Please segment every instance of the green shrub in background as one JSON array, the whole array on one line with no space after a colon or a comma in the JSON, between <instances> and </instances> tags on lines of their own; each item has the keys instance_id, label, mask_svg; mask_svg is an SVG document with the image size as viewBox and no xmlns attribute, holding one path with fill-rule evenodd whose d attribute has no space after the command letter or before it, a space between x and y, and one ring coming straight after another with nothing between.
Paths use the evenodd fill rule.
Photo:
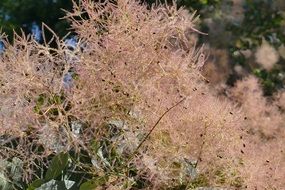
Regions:
<instances>
[{"instance_id":1,"label":"green shrub in background","mask_svg":"<svg viewBox=\"0 0 285 190\"><path fill-rule=\"evenodd\" d=\"M264 40L277 50L284 47L285 38L284 27L285 27L284 12L285 10L280 10L274 2L269 0L255 1L246 0L244 6L244 17L243 21L240 25L236 25L232 24L228 26L227 30L232 31L233 35L235 38L230 45L230 51L235 62L235 64L240 64L245 66L251 64L250 61L252 60L247 60L242 51L246 50L250 50L253 52L259 47L261 46ZM281 53L280 59L277 63L273 68L269 70L262 68L257 68L254 66L250 68L250 72L254 73L257 77L261 79L263 86L265 95L272 95L278 89L284 87L284 73L285 69L284 54L282 58L283 52L279 52Z\"/></svg>"},{"instance_id":2,"label":"green shrub in background","mask_svg":"<svg viewBox=\"0 0 285 190\"><path fill-rule=\"evenodd\" d=\"M255 75L261 80L265 95L271 95L279 89L284 88L285 72L284 46L285 38L285 12L284 7L281 6L282 2L267 0L252 0L210 1L193 1L182 0L180 5L185 5L191 10L197 10L200 15L201 30L208 33L208 36L201 36L200 40L204 43L209 41L211 48L226 49L231 57L229 63L233 69L237 65L241 65L246 71ZM269 70L257 65L254 55L257 50L262 44L264 40L277 50L280 58L273 68ZM228 84L232 85L239 77L237 73L233 73L228 80ZM245 53L251 52L250 56Z\"/></svg>"}]
</instances>

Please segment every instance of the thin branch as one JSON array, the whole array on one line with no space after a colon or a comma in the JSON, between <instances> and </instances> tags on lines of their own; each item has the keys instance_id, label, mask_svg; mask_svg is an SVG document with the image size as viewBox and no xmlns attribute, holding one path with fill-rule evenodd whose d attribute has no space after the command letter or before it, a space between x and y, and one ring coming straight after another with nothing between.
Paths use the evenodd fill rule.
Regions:
<instances>
[{"instance_id":1,"label":"thin branch","mask_svg":"<svg viewBox=\"0 0 285 190\"><path fill-rule=\"evenodd\" d=\"M132 161L132 159L138 151L139 149L149 137L152 133L159 123L168 112L169 112L174 108L183 102L186 98L185 96L184 98L168 109L161 115L157 121L153 126L146 136L144 138L137 147L128 160L128 163L131 159Z\"/></svg>"}]
</instances>

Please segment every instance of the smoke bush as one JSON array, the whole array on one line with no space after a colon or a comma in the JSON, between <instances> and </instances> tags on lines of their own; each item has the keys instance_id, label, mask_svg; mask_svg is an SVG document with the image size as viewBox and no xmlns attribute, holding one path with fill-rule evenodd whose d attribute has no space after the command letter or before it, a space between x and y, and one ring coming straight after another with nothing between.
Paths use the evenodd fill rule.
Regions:
<instances>
[{"instance_id":1,"label":"smoke bush","mask_svg":"<svg viewBox=\"0 0 285 190\"><path fill-rule=\"evenodd\" d=\"M265 98L262 94L261 86L257 78L250 76L248 78L238 81L236 85L232 90L232 97L240 104L245 116L246 127L244 129L246 133L244 137L245 141L244 150L245 154L244 163L247 169L244 176L248 176L246 179L249 189L259 188L264 189L279 189L285 186L284 181L284 177L285 173L283 172L285 168L284 149L285 142L284 139L285 132L284 127L285 120L284 113L272 101ZM282 92L278 100L277 103L282 101Z\"/></svg>"},{"instance_id":2,"label":"smoke bush","mask_svg":"<svg viewBox=\"0 0 285 190\"><path fill-rule=\"evenodd\" d=\"M85 0L78 4L74 4L74 9L66 15L77 35L77 43L72 47L54 35L52 40L44 39L44 45L39 44L30 36L16 35L12 45L5 41L5 51L1 54L0 71L0 123L1 160L8 160L14 157L22 160L24 173L21 179L27 183L42 177L42 174L49 165L50 157L61 152L68 152L82 157L87 156L91 163L83 163L82 158L75 162L73 170L80 168L90 175L85 181L99 177L108 176L104 183L105 188L129 189L133 188L164 189L175 187L193 188L205 186L219 186L227 188L244 188L248 177L241 172L245 170L245 158L250 163L254 157L244 157L244 138L246 121L243 113L252 114L251 106L239 108L227 99L220 97L208 86L208 81L199 73L205 61L203 47L196 47L193 36L200 32L195 29L195 16L175 6L159 5L148 7L133 0L101 1L96 3L90 0ZM250 126L255 126L258 118L264 117L267 111L255 108L260 112L256 117L250 115ZM256 100L260 106L267 107L261 97ZM244 97L251 104L255 97ZM262 134L266 135L270 132L264 126ZM244 98L236 89L237 97ZM44 26L45 30L53 33L48 27ZM129 172L134 168L136 172Z\"/></svg>"}]
</instances>

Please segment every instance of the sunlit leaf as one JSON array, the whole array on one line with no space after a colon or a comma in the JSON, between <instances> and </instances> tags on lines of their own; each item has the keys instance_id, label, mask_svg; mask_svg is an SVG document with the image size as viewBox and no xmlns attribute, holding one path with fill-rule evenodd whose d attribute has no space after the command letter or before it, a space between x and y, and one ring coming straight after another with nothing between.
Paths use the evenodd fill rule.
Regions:
<instances>
[{"instance_id":1,"label":"sunlit leaf","mask_svg":"<svg viewBox=\"0 0 285 190\"><path fill-rule=\"evenodd\" d=\"M45 176L45 181L49 181L49 180L57 178L62 172L64 170L68 163L68 159L69 157L68 153L62 153L64 152L60 153L53 158Z\"/></svg>"},{"instance_id":2,"label":"sunlit leaf","mask_svg":"<svg viewBox=\"0 0 285 190\"><path fill-rule=\"evenodd\" d=\"M104 185L108 180L108 177L106 176L102 177L100 177L86 182L84 183L80 186L80 190L93 190L100 186Z\"/></svg>"}]
</instances>

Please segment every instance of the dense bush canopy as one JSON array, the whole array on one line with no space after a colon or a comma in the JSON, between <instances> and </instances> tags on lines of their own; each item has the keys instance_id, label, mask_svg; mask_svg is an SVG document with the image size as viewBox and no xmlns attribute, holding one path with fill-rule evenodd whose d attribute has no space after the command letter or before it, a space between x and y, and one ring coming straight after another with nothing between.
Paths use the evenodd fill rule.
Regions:
<instances>
[{"instance_id":1,"label":"dense bush canopy","mask_svg":"<svg viewBox=\"0 0 285 190\"><path fill-rule=\"evenodd\" d=\"M73 11L67 12L66 17L76 34L75 43L67 43L66 38L60 38L47 25L43 25L44 33L52 33L52 38L44 38L40 43L32 35L16 34L11 44L5 35L0 35L5 48L0 57L0 188L5 189L48 189L52 187L59 189L188 189L211 188L238 189L281 189L285 187L285 159L284 155L285 139L285 92L277 88L270 98L264 96L260 80L249 73L233 85L213 83L211 78L204 75L207 64L207 46L198 44L198 35L206 35L197 29L197 16L182 8L178 8L176 4L164 5L158 4L150 7L134 0L100 1L84 0L79 3L73 2ZM261 52L271 52L274 57L275 49L264 42Z\"/></svg>"}]
</instances>

